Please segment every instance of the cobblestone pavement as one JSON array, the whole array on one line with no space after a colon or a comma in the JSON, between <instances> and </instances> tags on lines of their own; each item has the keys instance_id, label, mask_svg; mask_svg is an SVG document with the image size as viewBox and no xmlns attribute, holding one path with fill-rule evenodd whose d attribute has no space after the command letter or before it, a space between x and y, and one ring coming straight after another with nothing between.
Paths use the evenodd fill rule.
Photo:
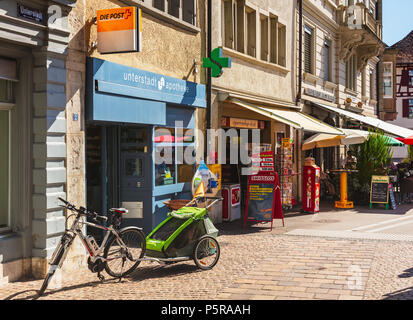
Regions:
<instances>
[{"instance_id":1,"label":"cobblestone pavement","mask_svg":"<svg viewBox=\"0 0 413 320\"><path fill-rule=\"evenodd\" d=\"M141 265L130 277L119 283L109 277L102 284L95 275L86 270L63 280L62 289L48 290L41 299L63 300L72 299L112 299L119 300L128 299L149 300L160 299L164 300L173 299L193 300L198 299L345 299L413 299L413 242L341 239L284 235L275 229L272 233L267 227L253 227L246 231L236 229L223 231L218 239L221 247L221 255L219 263L210 271L199 271L191 261L163 267L147 263ZM41 285L41 280L30 280L11 283L0 289L0 299L30 299Z\"/></svg>"}]
</instances>

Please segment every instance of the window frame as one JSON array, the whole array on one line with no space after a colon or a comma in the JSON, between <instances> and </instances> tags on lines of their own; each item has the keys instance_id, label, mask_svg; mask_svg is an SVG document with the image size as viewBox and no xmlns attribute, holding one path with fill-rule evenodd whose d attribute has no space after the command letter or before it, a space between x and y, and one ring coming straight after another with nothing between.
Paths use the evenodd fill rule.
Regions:
<instances>
[{"instance_id":1,"label":"window frame","mask_svg":"<svg viewBox=\"0 0 413 320\"><path fill-rule=\"evenodd\" d=\"M5 102L0 102L0 111L4 111L8 112L8 179L7 183L8 187L7 201L8 199L7 210L7 223L6 227L0 227L0 234L2 233L11 231L11 175L11 163L12 145L11 147L12 141L12 112L16 104Z\"/></svg>"},{"instance_id":2,"label":"window frame","mask_svg":"<svg viewBox=\"0 0 413 320\"><path fill-rule=\"evenodd\" d=\"M357 60L355 54L354 54L352 55L351 55L346 63L346 88L349 90L353 91L357 91L357 69L356 64Z\"/></svg>"},{"instance_id":3,"label":"window frame","mask_svg":"<svg viewBox=\"0 0 413 320\"><path fill-rule=\"evenodd\" d=\"M195 28L197 28L198 19L197 14L197 0L193 0L193 8L194 8L192 17L193 23L184 20L184 0L153 0L145 2L144 0L137 1L146 8L155 10L158 12L160 12L169 18L176 19L180 22L187 24ZM178 17L170 13L170 5L173 1L179 1L179 12ZM163 6L156 5L156 2L163 3Z\"/></svg>"},{"instance_id":4,"label":"window frame","mask_svg":"<svg viewBox=\"0 0 413 320\"><path fill-rule=\"evenodd\" d=\"M328 67L328 71L326 76L326 71L325 69L324 71L324 81L331 82L332 82L332 51L333 41L329 38L326 37L323 42L323 46L324 52L327 52L327 63L325 60L323 66L324 66L324 70L325 68L326 64Z\"/></svg>"},{"instance_id":5,"label":"window frame","mask_svg":"<svg viewBox=\"0 0 413 320\"><path fill-rule=\"evenodd\" d=\"M304 39L303 38L304 52L303 56L304 60L303 62L304 64L304 71L307 73L311 74L315 74L315 65L314 60L315 54L314 50L315 28L309 24L305 23L303 27L304 29L303 35ZM310 35L310 42L308 48L307 46L306 39L306 35ZM307 56L306 49L310 50L309 51L308 58L309 59L307 62ZM307 63L309 63L309 69L307 69Z\"/></svg>"},{"instance_id":6,"label":"window frame","mask_svg":"<svg viewBox=\"0 0 413 320\"><path fill-rule=\"evenodd\" d=\"M192 147L194 151L194 155L196 158L196 133L195 128L191 127L182 127L160 126L153 127L153 131L152 135L153 139L152 141L153 159L155 159L157 147L171 147L175 149L174 156L174 173L175 171L174 181L172 184L164 185L156 185L156 176L155 172L156 168L156 161L153 161L153 165L152 169L154 174L153 175L153 181L154 195L156 196L180 192L184 189L185 184L188 184L188 182L178 182L178 167L181 163L178 164L178 148ZM165 142L155 143L154 139L155 135L155 129L158 128L174 130L174 142ZM193 130L193 142L177 142L177 130ZM196 171L196 164L193 164L194 175Z\"/></svg>"}]
</instances>

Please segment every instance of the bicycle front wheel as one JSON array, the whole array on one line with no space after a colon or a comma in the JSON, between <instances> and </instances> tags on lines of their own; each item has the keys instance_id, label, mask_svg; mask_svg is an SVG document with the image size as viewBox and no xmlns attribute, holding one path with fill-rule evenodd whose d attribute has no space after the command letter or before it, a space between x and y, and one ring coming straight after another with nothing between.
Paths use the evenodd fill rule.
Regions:
<instances>
[{"instance_id":1,"label":"bicycle front wheel","mask_svg":"<svg viewBox=\"0 0 413 320\"><path fill-rule=\"evenodd\" d=\"M118 278L123 277L134 271L141 261L140 259L144 256L146 249L146 242L144 234L138 228L128 228L120 231L118 235L121 240L120 240L115 236L107 245L104 252L104 257L106 261L105 269L107 273L113 277Z\"/></svg>"},{"instance_id":2,"label":"bicycle front wheel","mask_svg":"<svg viewBox=\"0 0 413 320\"><path fill-rule=\"evenodd\" d=\"M61 263L67 249L67 248L63 243L59 243L58 247L56 248L51 260L49 269L47 274L43 282L42 286L38 292L38 296L42 296L47 288L49 283L57 269Z\"/></svg>"}]
</instances>

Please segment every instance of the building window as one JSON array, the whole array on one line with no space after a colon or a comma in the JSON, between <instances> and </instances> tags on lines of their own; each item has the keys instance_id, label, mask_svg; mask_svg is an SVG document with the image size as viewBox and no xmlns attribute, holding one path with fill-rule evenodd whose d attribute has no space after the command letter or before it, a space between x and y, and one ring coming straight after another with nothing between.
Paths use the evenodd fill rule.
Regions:
<instances>
[{"instance_id":1,"label":"building window","mask_svg":"<svg viewBox=\"0 0 413 320\"><path fill-rule=\"evenodd\" d=\"M191 182L194 174L195 156L194 129L170 128L159 127L155 129L154 147L155 149L155 186L161 186L189 182Z\"/></svg>"},{"instance_id":2,"label":"building window","mask_svg":"<svg viewBox=\"0 0 413 320\"><path fill-rule=\"evenodd\" d=\"M286 26L279 23L277 25L277 32L278 38L277 36L278 44L278 55L277 53L278 64L285 67L286 65Z\"/></svg>"},{"instance_id":3,"label":"building window","mask_svg":"<svg viewBox=\"0 0 413 320\"><path fill-rule=\"evenodd\" d=\"M261 60L268 61L269 59L269 18L266 16L261 15L260 17L260 21L261 41Z\"/></svg>"},{"instance_id":4,"label":"building window","mask_svg":"<svg viewBox=\"0 0 413 320\"><path fill-rule=\"evenodd\" d=\"M236 1L232 0L223 0L223 22L224 46L235 50L244 53L244 7L241 2Z\"/></svg>"},{"instance_id":5,"label":"building window","mask_svg":"<svg viewBox=\"0 0 413 320\"><path fill-rule=\"evenodd\" d=\"M246 17L246 29L247 33L246 42L247 51L246 53L251 56L256 57L256 11L250 8L246 7L245 9Z\"/></svg>"},{"instance_id":6,"label":"building window","mask_svg":"<svg viewBox=\"0 0 413 320\"><path fill-rule=\"evenodd\" d=\"M13 89L13 82L5 79L0 79L0 205L0 232L8 230L10 226L10 111L12 108L14 100Z\"/></svg>"},{"instance_id":7,"label":"building window","mask_svg":"<svg viewBox=\"0 0 413 320\"><path fill-rule=\"evenodd\" d=\"M370 69L370 76L369 78L370 84L369 88L370 92L370 99L372 100L376 100L376 92L375 88L376 80L375 73L373 69Z\"/></svg>"},{"instance_id":8,"label":"building window","mask_svg":"<svg viewBox=\"0 0 413 320\"><path fill-rule=\"evenodd\" d=\"M352 55L349 59L346 64L346 87L351 90L356 91L356 76L357 78L356 71L356 62L355 55Z\"/></svg>"},{"instance_id":9,"label":"building window","mask_svg":"<svg viewBox=\"0 0 413 320\"><path fill-rule=\"evenodd\" d=\"M304 39L304 71L307 73L313 73L313 29L307 26L305 26Z\"/></svg>"},{"instance_id":10,"label":"building window","mask_svg":"<svg viewBox=\"0 0 413 320\"><path fill-rule=\"evenodd\" d=\"M177 18L180 18L180 0L168 0L168 14L169 14Z\"/></svg>"},{"instance_id":11,"label":"building window","mask_svg":"<svg viewBox=\"0 0 413 320\"><path fill-rule=\"evenodd\" d=\"M402 114L403 118L406 118L413 119L413 99L407 99L403 100L403 107Z\"/></svg>"},{"instance_id":12,"label":"building window","mask_svg":"<svg viewBox=\"0 0 413 320\"><path fill-rule=\"evenodd\" d=\"M322 58L323 60L324 74L324 80L327 81L331 81L332 77L331 72L331 41L325 38L323 50L323 54Z\"/></svg>"},{"instance_id":13,"label":"building window","mask_svg":"<svg viewBox=\"0 0 413 320\"><path fill-rule=\"evenodd\" d=\"M152 0L152 7L164 12L174 17L182 20L193 25L196 25L196 0Z\"/></svg>"},{"instance_id":14,"label":"building window","mask_svg":"<svg viewBox=\"0 0 413 320\"><path fill-rule=\"evenodd\" d=\"M409 74L408 72L409 76L409 86L413 86L413 70L409 70Z\"/></svg>"},{"instance_id":15,"label":"building window","mask_svg":"<svg viewBox=\"0 0 413 320\"><path fill-rule=\"evenodd\" d=\"M393 98L393 66L391 62L385 62L387 63L383 63L383 97L386 98Z\"/></svg>"}]
</instances>

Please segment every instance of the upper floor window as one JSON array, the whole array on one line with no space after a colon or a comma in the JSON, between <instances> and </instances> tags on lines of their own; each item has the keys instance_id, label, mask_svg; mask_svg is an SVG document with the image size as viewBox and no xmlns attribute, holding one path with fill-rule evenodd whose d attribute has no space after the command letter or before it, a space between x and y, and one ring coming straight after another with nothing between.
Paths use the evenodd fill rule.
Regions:
<instances>
[{"instance_id":1,"label":"upper floor window","mask_svg":"<svg viewBox=\"0 0 413 320\"><path fill-rule=\"evenodd\" d=\"M393 98L393 66L391 62L386 62L384 63L383 64L383 97L386 98Z\"/></svg>"},{"instance_id":2,"label":"upper floor window","mask_svg":"<svg viewBox=\"0 0 413 320\"><path fill-rule=\"evenodd\" d=\"M346 64L346 87L351 90L355 91L356 89L356 81L357 77L356 72L356 62L355 55L352 55L349 59Z\"/></svg>"},{"instance_id":3,"label":"upper floor window","mask_svg":"<svg viewBox=\"0 0 413 320\"><path fill-rule=\"evenodd\" d=\"M304 28L304 71L307 73L312 73L314 72L313 67L314 63L313 62L313 33L314 33L313 29L306 25Z\"/></svg>"},{"instance_id":4,"label":"upper floor window","mask_svg":"<svg viewBox=\"0 0 413 320\"><path fill-rule=\"evenodd\" d=\"M193 25L196 25L196 0L152 0L151 5L155 8L168 14L174 17L182 20Z\"/></svg>"},{"instance_id":5,"label":"upper floor window","mask_svg":"<svg viewBox=\"0 0 413 320\"><path fill-rule=\"evenodd\" d=\"M375 70L371 69L370 70L370 99L372 100L376 100L376 94L375 90L376 78Z\"/></svg>"},{"instance_id":6,"label":"upper floor window","mask_svg":"<svg viewBox=\"0 0 413 320\"><path fill-rule=\"evenodd\" d=\"M286 67L286 26L282 24L278 21L278 17L273 15L267 16L261 15L261 59L276 64Z\"/></svg>"},{"instance_id":7,"label":"upper floor window","mask_svg":"<svg viewBox=\"0 0 413 320\"><path fill-rule=\"evenodd\" d=\"M241 2L233 0L223 0L223 24L224 46L238 51L242 53L245 51L244 44L244 15L245 9Z\"/></svg>"},{"instance_id":8,"label":"upper floor window","mask_svg":"<svg viewBox=\"0 0 413 320\"><path fill-rule=\"evenodd\" d=\"M323 55L322 55L324 71L324 80L327 81L331 81L332 79L331 60L332 62L331 49L331 41L327 39L325 39L323 49Z\"/></svg>"}]
</instances>

